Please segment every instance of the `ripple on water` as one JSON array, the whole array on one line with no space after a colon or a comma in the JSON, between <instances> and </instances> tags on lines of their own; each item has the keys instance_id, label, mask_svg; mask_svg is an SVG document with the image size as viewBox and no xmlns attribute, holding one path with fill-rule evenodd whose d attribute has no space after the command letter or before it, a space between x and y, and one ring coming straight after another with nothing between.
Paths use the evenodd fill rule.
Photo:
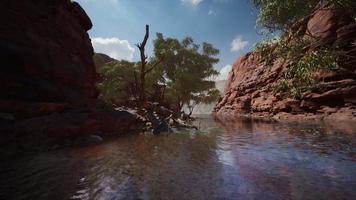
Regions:
<instances>
[{"instance_id":1,"label":"ripple on water","mask_svg":"<svg viewBox=\"0 0 356 200\"><path fill-rule=\"evenodd\" d=\"M82 148L76 148L18 158L2 163L0 170L0 199L147 199L336 199L356 199L356 161L355 130L349 128L348 131L325 124L280 124L243 119L213 121L210 117L199 120L201 131L157 136L147 134L126 136L100 144Z\"/></svg>"}]
</instances>

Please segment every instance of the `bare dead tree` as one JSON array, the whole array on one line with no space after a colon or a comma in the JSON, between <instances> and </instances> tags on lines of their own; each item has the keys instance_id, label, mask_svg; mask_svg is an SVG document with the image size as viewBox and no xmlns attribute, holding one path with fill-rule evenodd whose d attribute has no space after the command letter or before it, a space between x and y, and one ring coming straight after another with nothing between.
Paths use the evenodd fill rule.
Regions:
<instances>
[{"instance_id":1,"label":"bare dead tree","mask_svg":"<svg viewBox=\"0 0 356 200\"><path fill-rule=\"evenodd\" d=\"M145 54L145 47L147 43L147 41L149 37L149 25L146 25L146 32L142 43L136 45L138 48L140 52L141 63L140 74L140 89L139 87L140 95L140 99L141 103L145 103L146 99L145 90L145 73L147 61L147 57Z\"/></svg>"},{"instance_id":2,"label":"bare dead tree","mask_svg":"<svg viewBox=\"0 0 356 200\"><path fill-rule=\"evenodd\" d=\"M146 101L145 82L145 78L148 73L149 73L163 61L163 58L158 59L150 68L146 70L147 60L148 57L145 54L145 47L147 43L149 36L149 25L146 25L146 32L143 40L142 43L136 44L140 52L141 65L140 72L140 84L137 83L138 80L134 80L136 81L136 85L139 86L138 91L139 89L140 97L140 101L142 104L143 106Z\"/></svg>"}]
</instances>

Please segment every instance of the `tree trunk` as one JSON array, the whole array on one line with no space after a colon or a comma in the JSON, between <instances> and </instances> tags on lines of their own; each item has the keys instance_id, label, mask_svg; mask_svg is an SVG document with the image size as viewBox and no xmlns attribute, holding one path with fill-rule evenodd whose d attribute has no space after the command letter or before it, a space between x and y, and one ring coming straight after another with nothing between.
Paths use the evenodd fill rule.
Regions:
<instances>
[{"instance_id":1,"label":"tree trunk","mask_svg":"<svg viewBox=\"0 0 356 200\"><path fill-rule=\"evenodd\" d=\"M140 76L140 89L139 87L140 95L140 102L143 106L144 105L146 100L145 89L145 76L146 72L145 70L147 62L146 60L147 58L145 54L145 46L149 37L149 25L146 25L146 31L143 42L140 44L135 45L139 48L140 52L141 63Z\"/></svg>"}]
</instances>

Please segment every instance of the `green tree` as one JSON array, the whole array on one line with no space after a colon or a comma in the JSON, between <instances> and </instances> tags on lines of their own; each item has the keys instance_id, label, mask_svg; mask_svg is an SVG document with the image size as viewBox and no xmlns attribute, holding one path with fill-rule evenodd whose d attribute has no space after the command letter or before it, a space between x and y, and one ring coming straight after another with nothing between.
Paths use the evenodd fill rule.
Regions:
<instances>
[{"instance_id":1,"label":"green tree","mask_svg":"<svg viewBox=\"0 0 356 200\"><path fill-rule=\"evenodd\" d=\"M164 38L162 34L158 33L157 38L154 42L154 57L147 58L144 53L144 48L145 42L139 45L142 57L141 61L136 63L132 62L111 60L106 63L103 56L95 58L97 64L105 66L97 66L97 69L102 78L102 80L98 87L101 92L100 97L109 102L120 105L125 104L140 106L144 100L154 100L157 85L166 85L164 102L177 112L175 113L180 114L184 105L192 109L199 103L211 103L219 98L219 92L215 87L215 82L210 78L219 74L212 66L220 61L216 56L220 52L207 42L200 45L194 43L193 39L188 37L181 41L174 38ZM144 37L148 39L148 34ZM144 79L144 84L141 83Z\"/></svg>"},{"instance_id":2,"label":"green tree","mask_svg":"<svg viewBox=\"0 0 356 200\"><path fill-rule=\"evenodd\" d=\"M102 66L97 66L98 73L99 73L102 79L98 85L98 89L100 90L100 98L108 102L115 104L124 104L128 101L133 99L135 95L134 93L135 83L134 73L138 70L136 63L126 61L122 60L123 61L115 61L107 63Z\"/></svg>"},{"instance_id":3,"label":"green tree","mask_svg":"<svg viewBox=\"0 0 356 200\"><path fill-rule=\"evenodd\" d=\"M154 49L155 57L160 58L164 58L161 64L160 64L164 71L165 83L167 84L166 97L167 102L178 112L181 112L184 105L190 107L198 102L218 98L216 94L215 82L208 79L219 74L218 73L212 66L220 61L216 56L219 52L219 50L214 48L210 43L204 43L200 45L195 43L192 38L188 37L180 41L174 38L165 38L161 33L157 33L157 38L154 42Z\"/></svg>"},{"instance_id":4,"label":"green tree","mask_svg":"<svg viewBox=\"0 0 356 200\"><path fill-rule=\"evenodd\" d=\"M127 104L140 106L141 91L137 89L141 86L141 83L138 75L140 75L140 67L142 66L140 62L130 62L123 60L122 61L112 60L110 62L106 62L96 56L96 60L97 70L102 79L98 85L98 88L100 92L100 98L108 102L119 105ZM145 94L149 96L153 96L155 89L155 85L158 83L164 83L162 67L158 66L151 69L145 76ZM153 58L152 58L145 64L150 68L158 62Z\"/></svg>"},{"instance_id":5,"label":"green tree","mask_svg":"<svg viewBox=\"0 0 356 200\"><path fill-rule=\"evenodd\" d=\"M212 89L198 93L192 95L192 99L190 102L187 106L187 107L189 111L188 116L191 116L195 107L199 104L209 104L214 102L221 97L219 89L213 88Z\"/></svg>"},{"instance_id":6,"label":"green tree","mask_svg":"<svg viewBox=\"0 0 356 200\"><path fill-rule=\"evenodd\" d=\"M355 16L356 10L356 0L252 0L252 2L259 11L258 19L257 20L257 24L266 28L271 31L280 30L286 30L292 26L295 23L302 20L311 14L315 9L319 8L321 3L329 3L330 7L335 9L339 9L345 12L348 12Z\"/></svg>"}]
</instances>

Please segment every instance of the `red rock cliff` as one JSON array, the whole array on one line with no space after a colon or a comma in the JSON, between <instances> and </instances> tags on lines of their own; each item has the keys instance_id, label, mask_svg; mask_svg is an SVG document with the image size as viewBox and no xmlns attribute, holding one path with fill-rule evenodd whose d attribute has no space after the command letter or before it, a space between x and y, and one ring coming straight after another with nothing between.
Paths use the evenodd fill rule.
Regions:
<instances>
[{"instance_id":1,"label":"red rock cliff","mask_svg":"<svg viewBox=\"0 0 356 200\"><path fill-rule=\"evenodd\" d=\"M90 39L87 32L92 26L90 19L78 3L73 2L69 0L38 0L34 1L26 0L2 0L0 3L0 61L1 65L0 72L0 98L4 99L34 101L51 101L68 100L84 98L91 98L95 97L95 81L96 77L95 68L92 58L93 54L93 50Z\"/></svg>"},{"instance_id":2,"label":"red rock cliff","mask_svg":"<svg viewBox=\"0 0 356 200\"><path fill-rule=\"evenodd\" d=\"M0 7L0 112L0 146L6 145L15 141L16 145L27 145L32 142L39 142L32 146L40 145L48 136L52 138L70 138L76 136L84 136L90 134L104 135L113 133L119 134L137 129L141 121L134 115L125 111L114 110L111 105L106 104L96 99L96 82L97 76L93 59L93 48L87 32L92 26L90 19L78 3L67 0L0 0Z\"/></svg>"},{"instance_id":3,"label":"red rock cliff","mask_svg":"<svg viewBox=\"0 0 356 200\"><path fill-rule=\"evenodd\" d=\"M309 48L318 48L322 46L332 46L337 47L343 50L349 59L341 66L344 70L337 72L322 73L317 75L319 80L323 80L320 84L322 90L313 89L303 94L300 100L294 100L274 91L277 81L288 67L288 64L281 64L276 62L271 65L265 65L258 57L256 52L249 53L241 57L234 63L232 71L230 72L224 96L215 108L216 115L238 115L267 116L279 119L292 117L297 119L320 118L356 119L356 112L355 108L356 102L356 22L353 18L342 13L337 13L328 9L321 9L310 16L308 23L299 27L297 31L307 32L317 39Z\"/></svg>"}]
</instances>

